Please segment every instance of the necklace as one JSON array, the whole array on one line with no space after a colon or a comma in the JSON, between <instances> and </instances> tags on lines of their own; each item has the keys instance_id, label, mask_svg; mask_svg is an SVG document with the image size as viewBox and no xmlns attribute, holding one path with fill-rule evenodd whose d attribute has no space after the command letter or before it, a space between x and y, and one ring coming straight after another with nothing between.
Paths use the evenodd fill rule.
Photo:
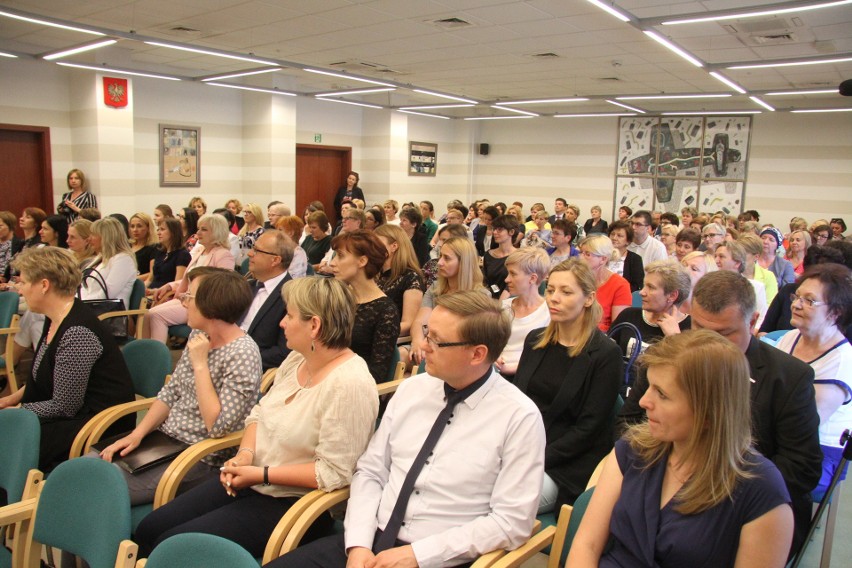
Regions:
<instances>
[{"instance_id":1,"label":"necklace","mask_svg":"<svg viewBox=\"0 0 852 568\"><path fill-rule=\"evenodd\" d=\"M303 390L309 388L312 382L314 376L309 367L307 359L305 360L304 369L308 376L308 379L304 385L299 388ZM342 356L345 353L339 353L329 360L321 365L317 370L317 374L338 358Z\"/></svg>"}]
</instances>

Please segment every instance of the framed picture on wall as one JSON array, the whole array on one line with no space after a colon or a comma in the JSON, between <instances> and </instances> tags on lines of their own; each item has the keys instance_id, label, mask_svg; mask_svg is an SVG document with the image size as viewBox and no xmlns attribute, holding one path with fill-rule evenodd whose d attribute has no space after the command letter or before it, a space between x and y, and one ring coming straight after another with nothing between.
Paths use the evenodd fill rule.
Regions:
<instances>
[{"instance_id":1,"label":"framed picture on wall","mask_svg":"<svg viewBox=\"0 0 852 568\"><path fill-rule=\"evenodd\" d=\"M437 144L418 142L410 142L409 176L436 176L437 158Z\"/></svg>"},{"instance_id":2,"label":"framed picture on wall","mask_svg":"<svg viewBox=\"0 0 852 568\"><path fill-rule=\"evenodd\" d=\"M200 187L200 127L159 124L160 187Z\"/></svg>"}]
</instances>

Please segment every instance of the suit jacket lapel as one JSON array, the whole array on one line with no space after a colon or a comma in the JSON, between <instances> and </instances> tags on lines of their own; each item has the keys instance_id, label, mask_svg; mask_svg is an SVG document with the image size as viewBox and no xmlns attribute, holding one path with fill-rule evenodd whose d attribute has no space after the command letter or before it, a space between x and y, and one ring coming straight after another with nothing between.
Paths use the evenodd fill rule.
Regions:
<instances>
[{"instance_id":1,"label":"suit jacket lapel","mask_svg":"<svg viewBox=\"0 0 852 568\"><path fill-rule=\"evenodd\" d=\"M248 330L248 334L250 335L254 332L256 327L265 315L275 304L279 300L282 286L288 281L292 279L288 271L285 276L272 291L268 296L256 314Z\"/></svg>"}]
</instances>

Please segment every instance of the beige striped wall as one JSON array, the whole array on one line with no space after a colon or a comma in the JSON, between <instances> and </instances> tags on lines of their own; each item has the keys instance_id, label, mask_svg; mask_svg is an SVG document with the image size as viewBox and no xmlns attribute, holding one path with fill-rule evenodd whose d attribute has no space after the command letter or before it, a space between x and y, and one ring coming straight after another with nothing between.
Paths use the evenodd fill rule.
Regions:
<instances>
[{"instance_id":1,"label":"beige striped wall","mask_svg":"<svg viewBox=\"0 0 852 568\"><path fill-rule=\"evenodd\" d=\"M193 195L202 194L211 206L221 206L230 197L263 203L275 198L294 203L295 147L297 143L313 144L315 134L322 134L322 144L353 148L353 169L360 172L368 201L377 203L391 196L400 201L430 199L440 213L451 198L468 202L479 196L510 202L520 200L526 207L540 200L551 210L554 197L562 196L581 207L584 217L594 203L603 206L605 218L611 216L618 119L525 119L494 121L447 121L318 101L235 91L200 84L137 78L131 80L130 106L120 111L103 106L99 76L92 72L65 69L49 63L3 59L0 63L0 122L50 126L55 199L65 190L65 173L74 166L87 172L104 211L130 214L161 202L183 207ZM770 113L755 116L745 206L762 211L762 220L784 226L794 214L809 218L843 216L852 222L852 116L848 114L801 115ZM201 188L159 188L157 124L162 123L201 126ZM407 175L408 141L438 143L438 176L418 177ZM478 155L479 143L490 144L489 156Z\"/></svg>"}]
</instances>

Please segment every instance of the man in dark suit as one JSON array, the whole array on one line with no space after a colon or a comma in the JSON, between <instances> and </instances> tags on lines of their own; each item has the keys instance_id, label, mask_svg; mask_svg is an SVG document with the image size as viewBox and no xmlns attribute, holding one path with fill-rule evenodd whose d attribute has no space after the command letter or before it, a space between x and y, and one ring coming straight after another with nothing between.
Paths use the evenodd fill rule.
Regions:
<instances>
[{"instance_id":1,"label":"man in dark suit","mask_svg":"<svg viewBox=\"0 0 852 568\"><path fill-rule=\"evenodd\" d=\"M292 260L295 248L293 241L281 231L270 230L263 233L249 252L249 271L253 277L252 283L255 291L254 300L240 323L240 327L256 342L260 350L264 371L279 366L289 353L283 331L280 327L280 323L284 316L286 307L281 294L281 288L291 277L287 271Z\"/></svg>"},{"instance_id":2,"label":"man in dark suit","mask_svg":"<svg viewBox=\"0 0 852 568\"><path fill-rule=\"evenodd\" d=\"M810 493L816 487L822 471L822 455L818 435L819 417L817 413L813 384L814 372L810 366L752 336L751 332L759 314L755 310L756 301L753 288L745 277L730 271L717 271L704 276L695 284L691 308L692 328L716 331L741 348L747 358L751 372L752 430L756 448L776 465L785 481L792 500L795 525L791 554L795 553L803 543L811 516L812 503ZM627 426L645 420L645 412L638 404L648 387L647 377L641 371L618 417L617 433Z\"/></svg>"},{"instance_id":3,"label":"man in dark suit","mask_svg":"<svg viewBox=\"0 0 852 568\"><path fill-rule=\"evenodd\" d=\"M567 206L567 202L564 198L560 197L555 199L554 206L554 214L549 217L548 222L552 225L557 220L564 219L566 214Z\"/></svg>"}]
</instances>

